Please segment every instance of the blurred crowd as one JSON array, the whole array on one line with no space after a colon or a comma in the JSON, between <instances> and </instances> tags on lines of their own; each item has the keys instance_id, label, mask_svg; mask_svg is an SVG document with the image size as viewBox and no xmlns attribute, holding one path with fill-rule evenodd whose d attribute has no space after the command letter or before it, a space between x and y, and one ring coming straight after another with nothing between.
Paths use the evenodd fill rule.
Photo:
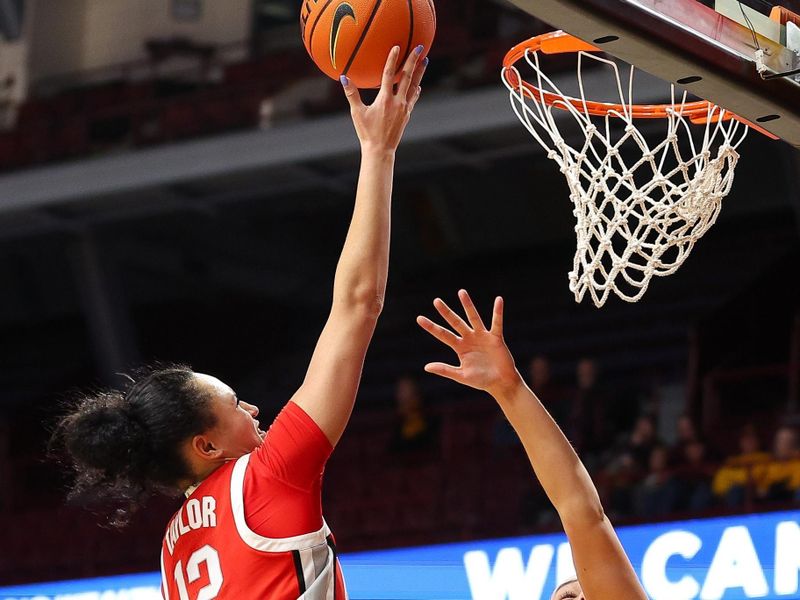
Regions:
<instances>
[{"instance_id":1,"label":"blurred crowd","mask_svg":"<svg viewBox=\"0 0 800 600\"><path fill-rule=\"evenodd\" d=\"M302 44L295 4L285 3L285 19L257 19L251 38L226 48L179 36L141 40L148 59L104 67L96 72L71 74L56 81L36 79L35 73L30 74L31 84L23 98L9 102L0 81L0 172L90 155L102 155L128 148L149 146L232 131L256 128L346 111L347 104L338 81L324 76L309 58ZM438 28L425 79L426 95L500 84L499 71L503 55L517 42L543 31L542 23L507 5L492 2L439 0L436 4Z\"/></svg>"},{"instance_id":2,"label":"blurred crowd","mask_svg":"<svg viewBox=\"0 0 800 600\"><path fill-rule=\"evenodd\" d=\"M610 501L610 510L621 516L635 516L647 519L661 518L676 513L695 513L718 507L733 509L800 501L800 453L797 430L787 425L780 426L772 433L770 444L765 446L753 424L743 426L738 438L738 451L724 456L705 440L689 417L681 416L678 422L678 439L672 444L664 443L656 433L656 423L652 416L644 415L637 420L635 427L608 454L598 475Z\"/></svg>"},{"instance_id":3,"label":"blurred crowd","mask_svg":"<svg viewBox=\"0 0 800 600\"><path fill-rule=\"evenodd\" d=\"M498 407L486 394L433 379L402 375L379 395L377 389L362 397L345 434L327 466L323 492L326 518L337 530L337 541L350 551L448 542L560 530L560 523L541 486L537 482L519 440ZM668 394L608 381L594 359L553 367L546 356L536 356L525 370L529 384L557 420L589 469L601 494L606 512L619 524L788 508L800 504L800 455L797 432L789 422L767 419L754 406L746 423L737 427L727 414L709 431L680 411L682 396L672 398L674 409L666 410ZM63 475L57 464L42 460L41 415L28 410L0 424L0 519L6 543L15 550L0 560L0 577L22 581L42 576L42 565L49 565L47 578L59 579L152 568L152 547L163 534L163 523L175 509L175 498L155 499L124 534L97 526L98 516L77 506L64 507ZM64 554L65 543L76 551ZM38 543L45 535L52 543Z\"/></svg>"},{"instance_id":4,"label":"blurred crowd","mask_svg":"<svg viewBox=\"0 0 800 600\"><path fill-rule=\"evenodd\" d=\"M539 355L530 360L528 382L577 450L598 485L607 512L618 520L655 520L677 516L688 516L717 511L751 510L800 502L800 442L797 429L788 423L766 430L759 430L754 423L747 423L739 430L736 448L724 448L711 442L691 416L682 413L673 423L659 423L653 403L617 399L613 387L603 385L596 361L586 358L578 361L573 384L563 384L552 379L549 358ZM403 376L396 384L395 397L396 422L390 444L390 452L419 462L440 460L441 422L435 411L425 405L417 381ZM540 488L534 488L523 501L521 519L525 524L546 528L554 524L556 516ZM499 410L491 426L490 443L495 455L522 450L516 435Z\"/></svg>"}]
</instances>

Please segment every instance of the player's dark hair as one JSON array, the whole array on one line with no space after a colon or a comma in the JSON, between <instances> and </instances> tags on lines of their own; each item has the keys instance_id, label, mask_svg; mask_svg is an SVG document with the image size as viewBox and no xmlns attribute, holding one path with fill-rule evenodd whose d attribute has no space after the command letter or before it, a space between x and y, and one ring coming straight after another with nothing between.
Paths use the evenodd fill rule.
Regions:
<instances>
[{"instance_id":1,"label":"player's dark hair","mask_svg":"<svg viewBox=\"0 0 800 600\"><path fill-rule=\"evenodd\" d=\"M197 387L192 369L182 365L145 369L131 379L128 388L122 391L106 390L78 397L67 414L60 419L51 440L51 449L61 449L76 476L69 495L70 500L111 512L110 524L123 527L136 510L154 493L175 493L178 482L192 477L189 466L179 450L182 442L214 426L215 418L209 407L210 396Z\"/></svg>"}]
</instances>

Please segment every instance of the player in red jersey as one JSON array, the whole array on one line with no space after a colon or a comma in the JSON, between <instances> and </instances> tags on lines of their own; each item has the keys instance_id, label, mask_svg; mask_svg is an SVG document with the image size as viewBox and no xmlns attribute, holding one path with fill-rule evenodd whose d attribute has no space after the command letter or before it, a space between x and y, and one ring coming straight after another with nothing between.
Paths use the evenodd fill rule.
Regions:
<instances>
[{"instance_id":1,"label":"player in red jersey","mask_svg":"<svg viewBox=\"0 0 800 600\"><path fill-rule=\"evenodd\" d=\"M499 296L495 301L491 326L487 329L467 292L461 289L459 296L467 317L466 322L439 298L434 301L434 307L453 330L439 326L421 315L416 321L425 330L457 353L460 362L459 366L431 363L425 366L426 371L487 392L493 396L519 436L535 472L544 490L559 514L570 544L578 578L561 584L553 593L552 600L646 600L646 596L608 518L605 514L596 489L588 473L564 435L535 395L527 386L515 366L514 360L505 343L503 333L503 300Z\"/></svg>"},{"instance_id":2,"label":"player in red jersey","mask_svg":"<svg viewBox=\"0 0 800 600\"><path fill-rule=\"evenodd\" d=\"M188 497L167 526L161 553L163 598L170 600L255 599L341 600L347 597L332 535L321 514L321 481L325 464L349 419L359 384L364 358L382 308L388 271L391 196L395 152L421 90L419 86L427 61L420 46L407 58L397 87L392 84L399 65L399 47L393 48L386 63L381 88L374 103L365 107L356 88L344 77L343 84L363 154L353 217L336 271L331 311L302 384L266 433L260 429L257 408L238 399L234 391L218 379L180 367L160 368L138 377L125 392L108 391L82 399L60 423L55 438L63 442L77 475L72 495L114 500L121 505L118 521L124 521L154 490L181 490Z\"/></svg>"}]
</instances>

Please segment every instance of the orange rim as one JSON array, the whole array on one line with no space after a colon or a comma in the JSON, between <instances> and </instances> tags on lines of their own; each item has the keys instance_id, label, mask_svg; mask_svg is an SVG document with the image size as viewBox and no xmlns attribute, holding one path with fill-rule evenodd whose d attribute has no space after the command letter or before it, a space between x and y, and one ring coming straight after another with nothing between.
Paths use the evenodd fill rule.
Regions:
<instances>
[{"instance_id":1,"label":"orange rim","mask_svg":"<svg viewBox=\"0 0 800 600\"><path fill-rule=\"evenodd\" d=\"M517 72L513 67L529 53L541 52L546 55L585 52L601 52L600 49L563 31L557 31L531 38L511 48L505 56L503 63L503 77L513 89L522 89L524 94L533 99L562 110L569 110L565 104L573 106L576 110L596 116L613 116L629 114L633 119L655 119L666 118L676 113L676 107L671 104L637 104L627 105L592 101L563 96L545 91L519 77ZM678 112L695 124L705 124L710 118L713 123L719 120L720 111L715 104L705 100L686 102ZM726 111L723 120L735 119L774 139L778 138L760 127L744 119Z\"/></svg>"}]
</instances>

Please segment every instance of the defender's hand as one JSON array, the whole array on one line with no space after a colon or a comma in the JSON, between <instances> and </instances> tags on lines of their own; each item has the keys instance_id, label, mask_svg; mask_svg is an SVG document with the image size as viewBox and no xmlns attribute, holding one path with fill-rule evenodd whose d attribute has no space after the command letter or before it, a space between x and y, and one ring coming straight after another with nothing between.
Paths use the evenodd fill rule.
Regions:
<instances>
[{"instance_id":1,"label":"defender's hand","mask_svg":"<svg viewBox=\"0 0 800 600\"><path fill-rule=\"evenodd\" d=\"M465 290L460 290L458 295L468 319L468 324L438 297L434 302L434 307L454 331L443 327L422 316L417 317L417 323L435 338L451 348L457 353L460 363L459 367L436 362L427 364L424 368L427 372L451 379L459 383L488 392L496 397L504 393L521 382L521 378L515 367L514 360L505 343L503 336L503 300L500 296L495 299L491 328L487 329L483 323L471 299Z\"/></svg>"},{"instance_id":2,"label":"defender's hand","mask_svg":"<svg viewBox=\"0 0 800 600\"><path fill-rule=\"evenodd\" d=\"M369 106L363 104L358 90L346 76L342 76L341 80L350 105L353 122L363 150L395 151L399 143L412 111L421 93L420 83L428 62L427 57L422 59L423 47L419 46L409 54L403 69L401 77L396 87L393 83L397 69L400 47L395 45L391 50L384 69L381 88L373 104Z\"/></svg>"}]
</instances>

